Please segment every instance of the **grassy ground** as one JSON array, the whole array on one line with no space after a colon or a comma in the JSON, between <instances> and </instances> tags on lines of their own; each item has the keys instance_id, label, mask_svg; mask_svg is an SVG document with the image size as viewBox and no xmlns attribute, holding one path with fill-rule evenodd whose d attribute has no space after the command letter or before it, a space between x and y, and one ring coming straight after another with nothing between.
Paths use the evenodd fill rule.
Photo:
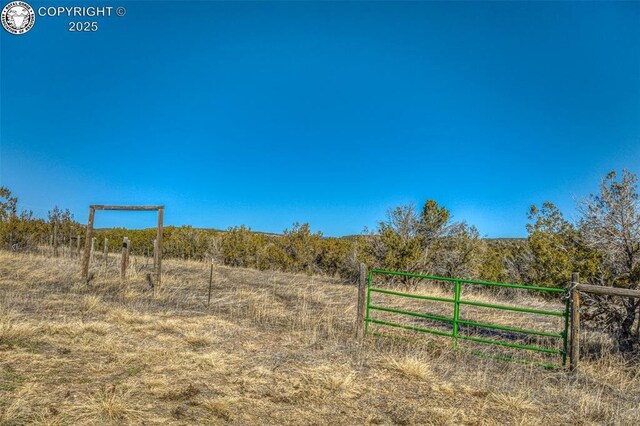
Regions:
<instances>
[{"instance_id":1,"label":"grassy ground","mask_svg":"<svg viewBox=\"0 0 640 426\"><path fill-rule=\"evenodd\" d=\"M325 278L219 267L215 267L211 307L206 306L207 265L166 260L163 287L154 297L144 281L144 271L133 272L127 282L121 284L114 261L107 274L95 265L96 275L88 287L79 280L78 259L57 259L0 252L0 424L235 424L246 425L271 424L443 424L494 425L565 424L640 424L640 367L629 366L613 355L583 362L582 374L573 380L563 372L481 358L452 350L449 339L438 337L419 343L370 336L361 344L353 341L356 289ZM534 300L534 307L548 303Z\"/></svg>"}]
</instances>

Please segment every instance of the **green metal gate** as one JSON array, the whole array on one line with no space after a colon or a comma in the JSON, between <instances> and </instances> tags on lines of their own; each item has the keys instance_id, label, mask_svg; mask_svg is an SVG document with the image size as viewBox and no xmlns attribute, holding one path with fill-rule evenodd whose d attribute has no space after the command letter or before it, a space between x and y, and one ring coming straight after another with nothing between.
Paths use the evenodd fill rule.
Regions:
<instances>
[{"instance_id":1,"label":"green metal gate","mask_svg":"<svg viewBox=\"0 0 640 426\"><path fill-rule=\"evenodd\" d=\"M367 287L365 325L365 334L369 333L369 324L376 324L443 336L451 337L457 346L457 340L463 340L486 344L540 352L561 356L561 366L566 365L567 353L570 302L568 297L565 297L564 311L554 311L487 303L463 299L461 288L462 284L530 290L531 291L553 293L567 293L564 289L533 286L433 276L403 272L383 270L371 270L367 277ZM556 333L461 319L460 314L461 305L477 306L492 309L527 313L559 317L563 317L563 331ZM454 298L436 297L397 291L374 287L372 283L374 275L388 275L437 281L451 283L454 287ZM378 293L405 298L419 299L453 304L453 311L451 317L422 313L372 304L371 299L372 293ZM534 345L509 342L467 335L460 332L460 325L473 326L477 328L498 330L530 335L561 339L562 349L556 349ZM405 325L394 322L372 318L372 311L380 311L448 323L452 324L452 331L448 332L415 326ZM550 368L561 367L557 364L530 362ZM528 362L498 355L497 358Z\"/></svg>"}]
</instances>

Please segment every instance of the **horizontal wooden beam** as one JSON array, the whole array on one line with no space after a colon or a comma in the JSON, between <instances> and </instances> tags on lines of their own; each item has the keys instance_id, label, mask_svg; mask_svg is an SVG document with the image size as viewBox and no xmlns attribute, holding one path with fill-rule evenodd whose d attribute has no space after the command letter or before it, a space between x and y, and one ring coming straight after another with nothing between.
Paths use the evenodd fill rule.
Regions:
<instances>
[{"instance_id":1,"label":"horizontal wooden beam","mask_svg":"<svg viewBox=\"0 0 640 426\"><path fill-rule=\"evenodd\" d=\"M125 206L103 205L91 205L90 208L96 210L117 210L140 211L156 211L164 209L164 206Z\"/></svg>"},{"instance_id":2,"label":"horizontal wooden beam","mask_svg":"<svg viewBox=\"0 0 640 426\"><path fill-rule=\"evenodd\" d=\"M584 284L578 284L576 287L577 290L582 292L603 295L619 296L636 298L640 298L640 290L633 290L629 289L612 287L600 286Z\"/></svg>"}]
</instances>

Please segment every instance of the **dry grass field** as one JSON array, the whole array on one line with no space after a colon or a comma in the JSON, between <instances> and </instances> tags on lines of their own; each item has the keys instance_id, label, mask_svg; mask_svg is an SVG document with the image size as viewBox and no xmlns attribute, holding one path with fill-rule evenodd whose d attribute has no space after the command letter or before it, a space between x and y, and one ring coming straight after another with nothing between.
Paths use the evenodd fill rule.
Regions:
<instances>
[{"instance_id":1,"label":"dry grass field","mask_svg":"<svg viewBox=\"0 0 640 426\"><path fill-rule=\"evenodd\" d=\"M319 425L331 424L474 425L599 424L640 425L640 367L626 365L615 355L583 361L581 375L572 379L565 372L477 357L454 349L449 339L435 336L423 342L370 336L362 343L353 341L356 289L327 278L221 267L215 267L212 303L207 307L208 266L201 263L166 260L163 286L153 297L141 272L133 272L126 282L120 282L115 259L109 272L95 266L96 275L88 286L80 281L78 260L0 252L0 425L156 424Z\"/></svg>"}]
</instances>

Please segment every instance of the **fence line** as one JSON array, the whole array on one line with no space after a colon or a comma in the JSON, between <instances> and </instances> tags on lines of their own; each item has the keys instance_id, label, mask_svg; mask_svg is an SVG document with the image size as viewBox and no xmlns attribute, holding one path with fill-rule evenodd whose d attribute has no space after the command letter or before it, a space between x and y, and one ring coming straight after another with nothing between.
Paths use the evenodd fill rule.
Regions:
<instances>
[{"instance_id":1,"label":"fence line","mask_svg":"<svg viewBox=\"0 0 640 426\"><path fill-rule=\"evenodd\" d=\"M581 293L622 297L640 298L640 290L580 284L578 273L573 273L570 285L568 289L542 287L435 276L405 272L374 269L367 274L365 264L360 264L360 277L358 285L358 292L356 337L361 338L369 332L370 323L453 338L455 343L459 339L494 345L561 355L563 367L569 358L569 371L575 374L578 370L580 346L580 317ZM530 290L554 293L562 293L566 308L562 311L552 311L461 300L461 284L470 284ZM495 309L564 317L564 329L558 333L542 331L469 320L460 319L460 305L467 305L485 307ZM415 278L435 281L450 282L454 284L454 298L428 296L373 287L373 275L385 275ZM562 339L562 349L558 350L536 346L505 342L460 334L458 325L466 325L545 337ZM393 308L371 303L371 293L377 293L404 298L408 298L453 304L454 308L452 317L415 312L410 310ZM448 323L452 325L452 332L447 332L372 318L371 311L386 312ZM558 365L535 362L529 363L549 367L558 367ZM497 355L496 358L515 361L522 361L516 359ZM384 335L380 333L371 334Z\"/></svg>"},{"instance_id":2,"label":"fence line","mask_svg":"<svg viewBox=\"0 0 640 426\"><path fill-rule=\"evenodd\" d=\"M620 288L583 284L579 284L579 275L575 272L572 276L572 284L570 289L571 311L570 367L570 371L574 374L578 372L580 349L580 315L581 293L587 293L601 295L636 298L640 299L640 290L636 290Z\"/></svg>"}]
</instances>

